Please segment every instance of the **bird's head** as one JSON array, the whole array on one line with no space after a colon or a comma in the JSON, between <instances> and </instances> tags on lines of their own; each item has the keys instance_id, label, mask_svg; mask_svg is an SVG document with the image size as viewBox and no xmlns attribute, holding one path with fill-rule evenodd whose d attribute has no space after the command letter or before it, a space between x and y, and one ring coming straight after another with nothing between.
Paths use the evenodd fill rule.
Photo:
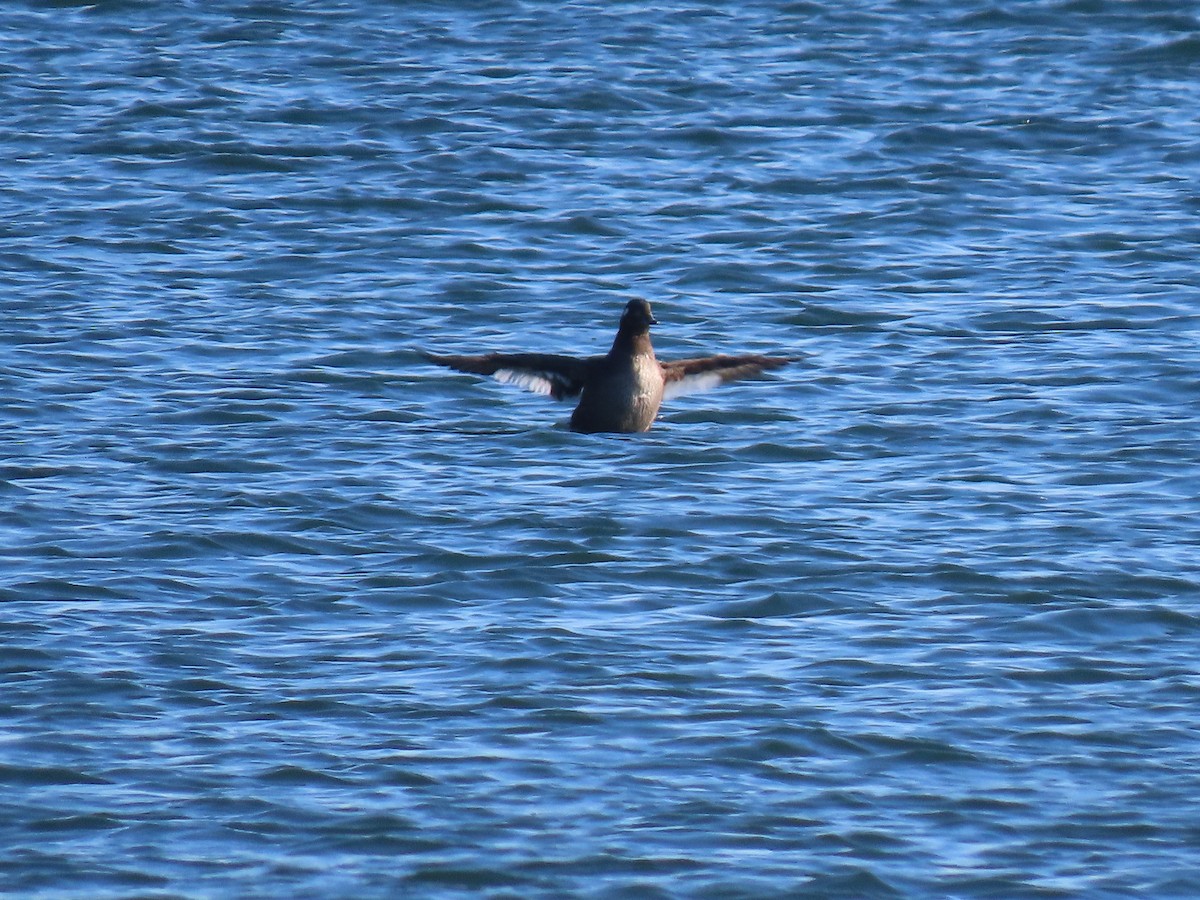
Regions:
<instances>
[{"instance_id":1,"label":"bird's head","mask_svg":"<svg viewBox=\"0 0 1200 900\"><path fill-rule=\"evenodd\" d=\"M653 316L650 305L645 299L635 298L628 302L622 315L620 323L621 330L639 333L648 331L651 325L657 324L657 320Z\"/></svg>"}]
</instances>

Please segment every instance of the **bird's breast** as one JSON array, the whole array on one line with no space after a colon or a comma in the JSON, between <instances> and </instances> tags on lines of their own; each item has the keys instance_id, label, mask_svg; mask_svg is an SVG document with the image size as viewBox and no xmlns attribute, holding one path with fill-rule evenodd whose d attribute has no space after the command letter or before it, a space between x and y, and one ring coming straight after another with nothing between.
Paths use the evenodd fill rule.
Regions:
<instances>
[{"instance_id":1,"label":"bird's breast","mask_svg":"<svg viewBox=\"0 0 1200 900\"><path fill-rule=\"evenodd\" d=\"M585 386L578 406L572 418L573 426L578 430L593 430L627 432L643 431L649 428L657 413L663 396L663 378L660 366L654 357L639 354L598 374Z\"/></svg>"}]
</instances>

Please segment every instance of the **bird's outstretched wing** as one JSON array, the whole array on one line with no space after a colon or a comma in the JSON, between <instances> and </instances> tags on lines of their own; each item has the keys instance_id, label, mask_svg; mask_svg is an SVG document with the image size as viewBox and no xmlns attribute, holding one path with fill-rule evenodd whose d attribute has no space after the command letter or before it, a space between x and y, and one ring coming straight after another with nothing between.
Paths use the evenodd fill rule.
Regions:
<instances>
[{"instance_id":1,"label":"bird's outstretched wing","mask_svg":"<svg viewBox=\"0 0 1200 900\"><path fill-rule=\"evenodd\" d=\"M661 362L664 378L664 398L669 398L692 392L711 388L732 380L755 375L769 369L777 368L791 362L791 358L757 355L719 355Z\"/></svg>"},{"instance_id":2,"label":"bird's outstretched wing","mask_svg":"<svg viewBox=\"0 0 1200 900\"><path fill-rule=\"evenodd\" d=\"M589 367L589 360L561 355L529 353L513 354L494 353L482 355L438 355L426 353L425 357L431 362L464 372L494 377L503 383L512 384L561 400L578 395L582 389Z\"/></svg>"}]
</instances>

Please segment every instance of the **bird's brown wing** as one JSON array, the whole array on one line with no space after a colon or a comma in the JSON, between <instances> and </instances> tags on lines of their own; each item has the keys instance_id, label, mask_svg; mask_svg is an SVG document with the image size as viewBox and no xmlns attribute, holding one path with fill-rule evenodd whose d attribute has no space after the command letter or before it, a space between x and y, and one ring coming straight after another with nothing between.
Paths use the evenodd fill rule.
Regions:
<instances>
[{"instance_id":1,"label":"bird's brown wing","mask_svg":"<svg viewBox=\"0 0 1200 900\"><path fill-rule=\"evenodd\" d=\"M464 372L494 377L503 383L512 384L561 400L578 395L582 390L590 365L590 360L561 355L528 353L514 354L494 353L482 355L438 355L426 353L425 357L431 362Z\"/></svg>"},{"instance_id":2,"label":"bird's brown wing","mask_svg":"<svg viewBox=\"0 0 1200 900\"><path fill-rule=\"evenodd\" d=\"M713 356L661 362L664 378L664 398L670 398L695 391L708 389L733 380L758 374L766 370L777 368L793 361L786 357L771 357L760 355L718 355Z\"/></svg>"}]
</instances>

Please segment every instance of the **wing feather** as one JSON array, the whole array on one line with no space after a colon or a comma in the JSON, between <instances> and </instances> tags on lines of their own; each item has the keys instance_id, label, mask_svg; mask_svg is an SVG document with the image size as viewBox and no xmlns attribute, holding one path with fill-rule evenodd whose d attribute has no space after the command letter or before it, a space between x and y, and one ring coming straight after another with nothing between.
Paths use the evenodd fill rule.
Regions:
<instances>
[{"instance_id":1,"label":"wing feather","mask_svg":"<svg viewBox=\"0 0 1200 900\"><path fill-rule=\"evenodd\" d=\"M494 377L502 383L514 385L561 400L580 394L590 365L588 360L562 355L529 353L515 354L494 353L481 355L438 355L426 353L425 357L431 362L464 372Z\"/></svg>"},{"instance_id":2,"label":"wing feather","mask_svg":"<svg viewBox=\"0 0 1200 900\"><path fill-rule=\"evenodd\" d=\"M664 378L664 399L715 387L730 381L759 374L764 371L777 368L793 361L786 357L771 357L760 355L719 355L661 362Z\"/></svg>"}]
</instances>

